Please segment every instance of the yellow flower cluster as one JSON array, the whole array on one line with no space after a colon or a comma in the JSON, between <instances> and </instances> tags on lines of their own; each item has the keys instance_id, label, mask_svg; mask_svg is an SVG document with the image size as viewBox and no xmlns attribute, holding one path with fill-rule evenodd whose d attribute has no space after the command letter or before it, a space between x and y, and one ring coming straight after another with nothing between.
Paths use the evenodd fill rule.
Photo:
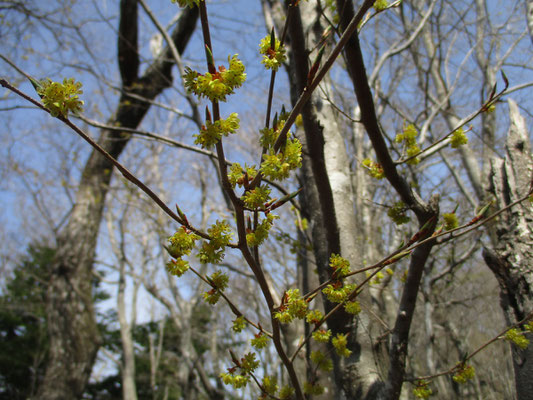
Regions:
<instances>
[{"instance_id":1,"label":"yellow flower cluster","mask_svg":"<svg viewBox=\"0 0 533 400\"><path fill-rule=\"evenodd\" d=\"M423 380L416 382L416 386L413 390L413 393L416 398L426 399L427 398L433 394L432 390L429 387L429 382L424 380Z\"/></svg>"},{"instance_id":2,"label":"yellow flower cluster","mask_svg":"<svg viewBox=\"0 0 533 400\"><path fill-rule=\"evenodd\" d=\"M70 111L76 114L82 112L84 102L80 100L78 95L84 92L81 90L82 84L78 82L75 82L73 78L69 79L65 78L62 83L57 82L47 79L40 82L37 88L37 92L40 96L44 105L50 112L52 116L57 117L59 116L67 118Z\"/></svg>"},{"instance_id":3,"label":"yellow flower cluster","mask_svg":"<svg viewBox=\"0 0 533 400\"><path fill-rule=\"evenodd\" d=\"M376 11L378 12L382 11L388 7L388 1L386 0L376 0L373 6Z\"/></svg>"},{"instance_id":4,"label":"yellow flower cluster","mask_svg":"<svg viewBox=\"0 0 533 400\"><path fill-rule=\"evenodd\" d=\"M214 122L207 120L201 129L199 134L195 135L195 144L199 144L203 148L207 148L217 144L221 140L222 136L227 136L234 133L239 129L240 125L239 126L240 121L237 113L231 113L227 119L221 119Z\"/></svg>"},{"instance_id":5,"label":"yellow flower cluster","mask_svg":"<svg viewBox=\"0 0 533 400\"><path fill-rule=\"evenodd\" d=\"M229 68L227 69L221 65L216 73L207 72L203 75L186 67L184 76L185 86L189 92L195 93L198 97L204 97L214 101L226 101L226 96L234 93L234 90L242 85L246 79L245 67L242 62L238 59L237 55L228 58Z\"/></svg>"},{"instance_id":6,"label":"yellow flower cluster","mask_svg":"<svg viewBox=\"0 0 533 400\"><path fill-rule=\"evenodd\" d=\"M267 69L271 69L275 71L281 66L286 59L286 51L278 39L274 39L275 44L272 47L272 35L268 35L262 39L259 46L260 52L263 56L262 64L264 64Z\"/></svg>"},{"instance_id":7,"label":"yellow flower cluster","mask_svg":"<svg viewBox=\"0 0 533 400\"><path fill-rule=\"evenodd\" d=\"M452 148L457 148L460 146L468 143L468 139L465 134L463 129L459 128L452 133L450 137L450 144Z\"/></svg>"},{"instance_id":8,"label":"yellow flower cluster","mask_svg":"<svg viewBox=\"0 0 533 400\"><path fill-rule=\"evenodd\" d=\"M418 132L413 124L409 124L404 128L402 133L397 134L395 140L398 143L404 143L406 149L406 153L407 157L412 157L417 155L421 151L416 141L416 137L418 136ZM409 164L417 164L420 162L419 158L415 157L408 161Z\"/></svg>"},{"instance_id":9,"label":"yellow flower cluster","mask_svg":"<svg viewBox=\"0 0 533 400\"><path fill-rule=\"evenodd\" d=\"M453 380L458 383L462 383L461 384L465 383L469 380L473 379L475 376L475 372L474 368L470 365L462 364L462 363L457 366L457 369L453 376Z\"/></svg>"},{"instance_id":10,"label":"yellow flower cluster","mask_svg":"<svg viewBox=\"0 0 533 400\"><path fill-rule=\"evenodd\" d=\"M382 167L379 163L375 162L368 158L367 158L362 161L362 164L365 168L367 173L374 178L379 180L384 178L385 176L384 171Z\"/></svg>"}]
</instances>

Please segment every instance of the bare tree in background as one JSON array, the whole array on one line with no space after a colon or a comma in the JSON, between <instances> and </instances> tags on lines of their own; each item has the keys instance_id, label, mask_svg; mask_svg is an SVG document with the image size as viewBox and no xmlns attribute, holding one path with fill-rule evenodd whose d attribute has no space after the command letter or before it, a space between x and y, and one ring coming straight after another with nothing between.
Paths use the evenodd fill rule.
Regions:
<instances>
[{"instance_id":1,"label":"bare tree in background","mask_svg":"<svg viewBox=\"0 0 533 400\"><path fill-rule=\"evenodd\" d=\"M91 284L95 251L100 223L110 180L113 174L113 166L97 152L93 151L82 173L82 178L77 189L75 204L67 223L57 238L57 257L52 273L47 296L47 309L50 344L50 354L45 377L37 395L38 399L64 399L79 398L86 387L101 340L94 316ZM172 84L171 68L174 64L171 48L167 47L146 71L143 75L139 75L138 30L138 8L136 0L123 0L120 4L120 19L118 39L118 62L122 80L122 93L119 105L109 125L136 129L150 107L150 101ZM172 38L178 51L183 52L196 25L197 9L186 9L176 25ZM103 130L98 143L117 159L131 138L128 133Z\"/></svg>"},{"instance_id":2,"label":"bare tree in background","mask_svg":"<svg viewBox=\"0 0 533 400\"><path fill-rule=\"evenodd\" d=\"M233 257L225 266L246 290L232 289L231 296L240 300L229 307L235 315L245 310L274 332L276 349L265 351L264 375L286 368L279 376L298 388L296 397L307 398L297 383L324 381L328 391L322 398L409 399L408 389L427 387L425 380L434 380L440 398L486 398L488 392L502 393L495 379L483 387L478 380L460 387L451 379L470 359L473 341L465 337L470 324L485 328L480 320L471 323L446 310L481 307L486 297L479 287L484 278L470 277L480 267L478 252L483 246L483 257L499 283L505 322L497 320L487 330L494 335L509 326L525 329L521 324L532 313L531 207L528 203L514 204L531 193L531 153L526 124L513 100L509 100L509 118L495 87L500 69L512 64L519 82L509 90L517 95L532 83L519 81L528 74L527 57L518 55L528 34L525 25L505 35L508 24L523 19L518 7L510 11L506 22L496 21L488 2L476 0L460 4L451 1L419 0L389 3L383 10L373 1L338 0L301 2L261 0L267 27L284 38L290 54L286 66L292 105L300 107L301 124L295 134L303 143L303 165L297 183L290 182L288 187L303 186L302 195L294 203L297 225L277 237L298 249L297 270L288 274L289 265L276 255L271 241L259 250L247 245L244 234L257 224L259 211L244 226L244 218L238 221L240 249L246 261ZM58 238L58 254L47 296L51 344L50 361L38 398L80 398L87 382L100 343L91 296L91 280L99 230L114 165L94 151L83 169L74 207ZM118 264L117 302L122 336L123 398L136 398L134 355L131 332L136 316L125 317L125 281L132 280L136 289L142 285L165 310L181 336L179 344L182 361L176 372L185 398L225 398L237 392L221 390L218 370L227 326L210 327L211 361L195 348L192 321L203 290L200 286L187 287L194 299L188 303L177 281L159 282L146 261L138 273L123 246L127 241L121 219L109 214L110 241ZM172 81L171 71L195 29L198 8L185 8L171 36L175 47L166 48L140 75L137 0L122 0L118 32L118 57L122 86L119 106L97 142L115 159L119 158L153 101ZM311 323L279 326L272 315L283 306L286 290L297 285L307 294L319 284L339 283L329 264L331 254L341 254L358 273L351 280L365 290L353 292L363 309L356 317L340 309L327 318L327 329L347 337L350 356L340 358L332 348L303 340L315 329ZM244 216L247 211L222 176L206 178L204 164L201 175L187 178L197 182L202 193L197 227L205 233L210 215ZM442 232L442 212L458 215L468 229L467 221L485 218L477 212L494 197L494 204L486 214L509 207L481 231L447 241ZM517 398L526 399L531 390L532 361L531 348L522 350L512 345ZM418 163L410 163L405 147L395 135L412 125L417 132L417 144L424 150ZM310 353L324 347L333 361L333 374L318 373ZM204 210L207 196L215 196L209 185L216 181L223 186L224 197L212 203L212 213ZM450 134L462 128L468 133L469 144L450 150ZM314 300L327 314L338 305L318 296ZM160 344L151 343L153 366L158 366ZM228 166L217 143L219 171ZM247 262L262 287L258 288L250 278ZM470 296L462 296L460 285L475 289ZM247 348L233 341L228 347L233 351ZM388 274L377 275L388 263L393 264ZM527 1L529 29L533 4ZM396 225L395 212L408 220ZM462 314L477 319L476 311L468 310ZM254 289L266 297L268 308L259 294L252 299ZM209 266L202 265L199 275L206 276ZM396 252L408 248L409 252L396 259ZM217 158L206 150L200 157ZM241 147L256 149L243 139ZM233 353L229 365L239 366ZM195 113L194 121L200 129L202 122Z\"/></svg>"}]
</instances>

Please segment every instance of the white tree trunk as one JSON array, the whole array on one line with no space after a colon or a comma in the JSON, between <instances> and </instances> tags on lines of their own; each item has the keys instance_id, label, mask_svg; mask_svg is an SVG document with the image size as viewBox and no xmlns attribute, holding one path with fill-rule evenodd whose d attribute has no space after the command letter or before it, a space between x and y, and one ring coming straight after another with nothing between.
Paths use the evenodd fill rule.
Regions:
<instances>
[{"instance_id":1,"label":"white tree trunk","mask_svg":"<svg viewBox=\"0 0 533 400\"><path fill-rule=\"evenodd\" d=\"M501 303L505 318L509 325L518 323L533 311L533 214L531 204L527 201L512 208L501 215L495 224L490 226L489 233L492 237L492 243L496 243L493 248L484 248L483 257L499 282ZM487 191L495 197L498 208L502 208L527 194L532 184L533 161L529 139L524 118L520 114L515 101L509 100L510 118L511 123L506 144L506 155L504 159L493 159ZM513 359L517 397L520 400L530 399L533 392L533 345L523 350L512 344ZM533 342L533 335L530 331L526 336Z\"/></svg>"}]
</instances>

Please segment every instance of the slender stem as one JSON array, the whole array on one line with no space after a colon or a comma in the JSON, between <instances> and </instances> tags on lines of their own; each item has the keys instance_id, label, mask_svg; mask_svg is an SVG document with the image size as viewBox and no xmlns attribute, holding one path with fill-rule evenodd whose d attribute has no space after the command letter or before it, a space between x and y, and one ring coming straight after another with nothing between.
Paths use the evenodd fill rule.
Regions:
<instances>
[{"instance_id":1,"label":"slender stem","mask_svg":"<svg viewBox=\"0 0 533 400\"><path fill-rule=\"evenodd\" d=\"M286 354L281 341L281 333L279 323L274 317L274 310L275 306L271 291L265 276L261 268L256 259L252 254L246 242L246 235L244 209L242 202L236 195L231 185L227 176L227 166L225 160L222 140L216 144L216 148L223 187L223 188L230 198L235 210L235 216L238 235L239 248L243 256L250 267L256 278L267 303L271 316L272 331L273 342L277 352L286 369L298 400L305 400L294 366ZM199 3L201 25L204 38L204 44L212 52L208 18L205 0ZM218 101L212 101L213 113L213 117L215 121L220 119L220 113ZM208 69L213 70L213 65L208 62Z\"/></svg>"},{"instance_id":2,"label":"slender stem","mask_svg":"<svg viewBox=\"0 0 533 400\"><path fill-rule=\"evenodd\" d=\"M461 363L465 363L467 361L471 359L480 352L493 343L501 339L503 335L511 329L515 328L528 321L533 318L533 310L527 316L520 321L512 325L507 327L500 332L495 336L480 346L474 351L462 360L461 359ZM411 382L416 381L433 379L440 376L448 375L455 372L457 365L456 365L444 371L431 375L413 378L407 379L405 380Z\"/></svg>"}]
</instances>

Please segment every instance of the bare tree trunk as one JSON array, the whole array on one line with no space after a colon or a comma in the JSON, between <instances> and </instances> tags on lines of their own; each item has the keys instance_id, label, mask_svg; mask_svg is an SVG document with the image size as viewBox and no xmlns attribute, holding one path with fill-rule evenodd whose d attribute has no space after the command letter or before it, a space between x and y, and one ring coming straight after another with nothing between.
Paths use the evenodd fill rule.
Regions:
<instances>
[{"instance_id":1,"label":"bare tree trunk","mask_svg":"<svg viewBox=\"0 0 533 400\"><path fill-rule=\"evenodd\" d=\"M137 400L137 392L135 380L135 360L134 345L132 331L136 324L136 299L139 286L139 283L134 283L131 305L131 320L129 323L127 318L126 293L126 270L127 258L125 248L125 219L130 207L126 207L118 224L120 242L115 236L115 228L111 212L106 213L107 228L113 251L117 260L119 275L119 279L117 289L117 313L120 329L120 333L122 349L122 358L120 366L121 370L122 392L122 398L125 400Z\"/></svg>"},{"instance_id":2,"label":"bare tree trunk","mask_svg":"<svg viewBox=\"0 0 533 400\"><path fill-rule=\"evenodd\" d=\"M533 215L530 204L523 203L502 214L497 222L489 228L489 232L495 244L493 248L484 248L483 257L499 282L501 306L506 320L509 325L517 323L526 317L533 309ZM528 193L532 183L533 160L524 118L519 114L518 105L509 99L510 119L511 123L506 144L506 158L492 160L488 192L496 198L498 208L502 208ZM512 344L512 350L517 396L519 400L531 399L533 391L533 345L523 350ZM527 333L528 340L533 341L533 333Z\"/></svg>"},{"instance_id":3,"label":"bare tree trunk","mask_svg":"<svg viewBox=\"0 0 533 400\"><path fill-rule=\"evenodd\" d=\"M93 150L84 168L76 197L76 202L68 222L57 239L58 248L47 293L47 315L50 343L50 354L44 379L39 389L37 398L43 400L73 399L81 397L89 378L101 340L95 318L92 297L92 270L98 233L106 196L113 171L112 163ZM137 43L137 0L122 0L120 6L121 16L119 30L118 52L119 64L124 91L111 125L136 128L150 107L149 103L128 96L127 89L141 98L153 99L172 83L171 69L173 64L169 48L157 58L142 77L138 77L139 57ZM172 37L179 52L183 51L195 28L197 17L197 8L184 10ZM114 157L118 159L131 137L121 132L103 130L98 143Z\"/></svg>"},{"instance_id":4,"label":"bare tree trunk","mask_svg":"<svg viewBox=\"0 0 533 400\"><path fill-rule=\"evenodd\" d=\"M355 258L357 251L351 227L355 225L354 204L351 194L351 184L347 172L346 148L336 128L335 117L330 107L314 94L314 99L302 108L302 118L305 132L303 172L306 180L303 193L311 219L313 250L321 283L330 278L328 265L330 254L344 252ZM404 378L407 349L407 341L423 269L433 244L431 242L414 252L408 278L396 316L396 325L392 333L389 375L384 382L375 366L382 363L374 357L371 341L368 334L369 324L367 316L355 318L340 311L328 319L328 326L334 333L349 333L349 347L354 353L346 360L334 359L335 398L398 399ZM355 53L347 54L348 64L358 63L356 69L349 71L354 82L365 81L355 88L359 103L362 108L363 122L367 131L372 130L372 144L386 170L387 177L400 196L416 213L421 227L431 217L438 214L438 206L435 199L429 205L425 205L398 174L379 131L370 90L361 95L360 90L367 81L366 76L359 76L365 65L359 60L354 61ZM318 45L312 40L318 38L316 28L320 29L319 10L315 10L312 5L300 4L299 8L293 10L288 30L291 53L289 72L293 102L307 85L309 59L308 49ZM343 11L343 16L349 21L354 12L351 2L346 8L341 4L337 8ZM277 10L275 2L263 0L263 4L275 14ZM366 11L372 6L372 2L365 2ZM326 300L325 311L332 309Z\"/></svg>"}]
</instances>

